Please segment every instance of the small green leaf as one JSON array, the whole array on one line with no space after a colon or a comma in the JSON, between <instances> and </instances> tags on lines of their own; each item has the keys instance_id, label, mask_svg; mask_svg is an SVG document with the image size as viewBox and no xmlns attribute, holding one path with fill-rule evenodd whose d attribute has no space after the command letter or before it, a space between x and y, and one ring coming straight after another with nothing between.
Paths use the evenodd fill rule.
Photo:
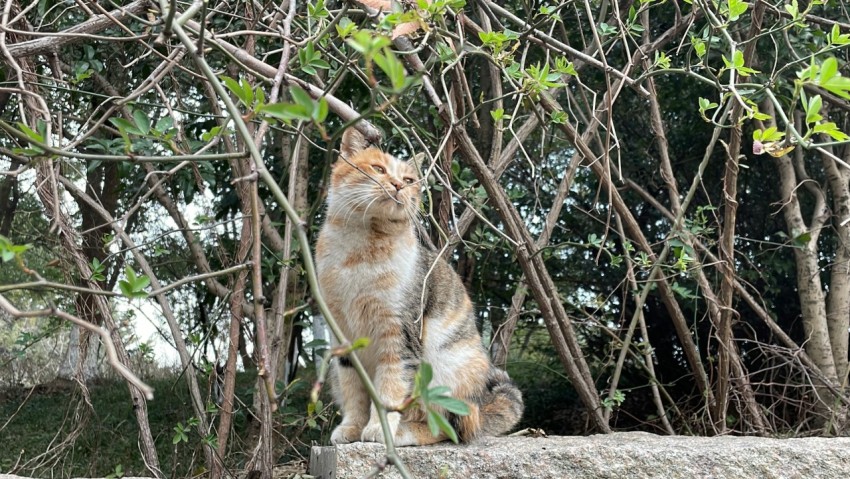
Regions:
<instances>
[{"instance_id":1,"label":"small green leaf","mask_svg":"<svg viewBox=\"0 0 850 479\"><path fill-rule=\"evenodd\" d=\"M698 57L698 58L702 59L705 54L707 49L706 44L703 40L697 37L692 36L691 39L694 50Z\"/></svg>"},{"instance_id":2,"label":"small green leaf","mask_svg":"<svg viewBox=\"0 0 850 479\"><path fill-rule=\"evenodd\" d=\"M815 84L819 85L831 92L843 98L850 100L850 78L842 77L838 71L838 65L837 60L833 57L829 57L821 64L818 75L815 80Z\"/></svg>"},{"instance_id":3,"label":"small green leaf","mask_svg":"<svg viewBox=\"0 0 850 479\"><path fill-rule=\"evenodd\" d=\"M792 242L792 246L799 248L803 248L810 242L812 237L810 232L803 232L793 238Z\"/></svg>"},{"instance_id":4,"label":"small green leaf","mask_svg":"<svg viewBox=\"0 0 850 479\"><path fill-rule=\"evenodd\" d=\"M16 123L21 130L21 131L25 133L27 137L39 143L44 143L44 136L38 133L30 128L25 124L21 122Z\"/></svg>"},{"instance_id":5,"label":"small green leaf","mask_svg":"<svg viewBox=\"0 0 850 479\"><path fill-rule=\"evenodd\" d=\"M791 15L792 19L796 21L798 19L799 11L798 1L796 0L792 0L792 4L786 4L784 7L787 12Z\"/></svg>"},{"instance_id":6,"label":"small green leaf","mask_svg":"<svg viewBox=\"0 0 850 479\"><path fill-rule=\"evenodd\" d=\"M143 135L142 131L134 124L122 118L115 117L108 120L121 131L127 133L138 135Z\"/></svg>"},{"instance_id":7,"label":"small green leaf","mask_svg":"<svg viewBox=\"0 0 850 479\"><path fill-rule=\"evenodd\" d=\"M251 103L243 88L242 84L234 79L226 76L222 76L221 79L227 89L240 100L241 103L246 106L251 106Z\"/></svg>"},{"instance_id":8,"label":"small green leaf","mask_svg":"<svg viewBox=\"0 0 850 479\"><path fill-rule=\"evenodd\" d=\"M318 107L316 115L314 115L314 120L319 123L324 122L327 117L329 110L329 106L327 100L323 97L318 100Z\"/></svg>"},{"instance_id":9,"label":"small green leaf","mask_svg":"<svg viewBox=\"0 0 850 479\"><path fill-rule=\"evenodd\" d=\"M311 118L311 111L301 105L286 103L276 103L274 104L266 104L256 110L258 114L266 115L287 122L294 120L300 120L309 121Z\"/></svg>"},{"instance_id":10,"label":"small green leaf","mask_svg":"<svg viewBox=\"0 0 850 479\"><path fill-rule=\"evenodd\" d=\"M173 119L171 116L167 115L158 120L155 127L156 130L162 133L168 132L173 126Z\"/></svg>"},{"instance_id":11,"label":"small green leaf","mask_svg":"<svg viewBox=\"0 0 850 479\"><path fill-rule=\"evenodd\" d=\"M307 92L299 86L293 85L290 89L290 93L292 97L296 104L308 107L312 110L313 100Z\"/></svg>"},{"instance_id":12,"label":"small green leaf","mask_svg":"<svg viewBox=\"0 0 850 479\"><path fill-rule=\"evenodd\" d=\"M662 69L669 69L671 65L671 61L669 57L662 51L656 50L655 55L654 61L654 65Z\"/></svg>"},{"instance_id":13,"label":"small green leaf","mask_svg":"<svg viewBox=\"0 0 850 479\"><path fill-rule=\"evenodd\" d=\"M734 21L739 20L740 16L744 14L748 8L748 4L742 0L728 0L729 18L730 21ZM793 1L796 2L796 0Z\"/></svg>"},{"instance_id":14,"label":"small green leaf","mask_svg":"<svg viewBox=\"0 0 850 479\"><path fill-rule=\"evenodd\" d=\"M352 350L356 350L363 349L369 346L371 340L367 337L359 337L353 341L351 348Z\"/></svg>"},{"instance_id":15,"label":"small green leaf","mask_svg":"<svg viewBox=\"0 0 850 479\"><path fill-rule=\"evenodd\" d=\"M828 135L837 141L845 141L850 139L850 136L849 136L838 129L837 125L833 122L825 122L817 125L813 128L813 133L822 133Z\"/></svg>"},{"instance_id":16,"label":"small green leaf","mask_svg":"<svg viewBox=\"0 0 850 479\"><path fill-rule=\"evenodd\" d=\"M816 95L810 99L805 106L806 118L806 123L809 124L817 123L823 119L822 115L819 114L822 106L822 99L820 95Z\"/></svg>"},{"instance_id":17,"label":"small green leaf","mask_svg":"<svg viewBox=\"0 0 850 479\"><path fill-rule=\"evenodd\" d=\"M147 135L150 131L150 119L144 111L140 110L135 110L133 113L135 124L139 131L143 135Z\"/></svg>"},{"instance_id":18,"label":"small green leaf","mask_svg":"<svg viewBox=\"0 0 850 479\"><path fill-rule=\"evenodd\" d=\"M374 55L374 61L390 80L394 91L399 91L405 86L405 71L402 64L391 51L385 49L385 52Z\"/></svg>"},{"instance_id":19,"label":"small green leaf","mask_svg":"<svg viewBox=\"0 0 850 479\"><path fill-rule=\"evenodd\" d=\"M565 111L560 110L558 111L553 111L550 116L551 122L555 124L566 124L568 120L568 117Z\"/></svg>"},{"instance_id":20,"label":"small green leaf","mask_svg":"<svg viewBox=\"0 0 850 479\"><path fill-rule=\"evenodd\" d=\"M446 396L432 397L431 398L431 403L445 409L449 412L461 415L468 415L470 411L468 404L461 400Z\"/></svg>"},{"instance_id":21,"label":"small green leaf","mask_svg":"<svg viewBox=\"0 0 850 479\"><path fill-rule=\"evenodd\" d=\"M419 381L417 381L422 387L422 389L425 389L432 379L433 375L433 371L431 365L428 363L424 362L420 364L420 368L416 376Z\"/></svg>"},{"instance_id":22,"label":"small green leaf","mask_svg":"<svg viewBox=\"0 0 850 479\"><path fill-rule=\"evenodd\" d=\"M454 429L442 415L434 411L428 410L428 421L429 428L433 436L437 436L440 430L451 440L455 443L458 443L458 439L457 434Z\"/></svg>"},{"instance_id":23,"label":"small green leaf","mask_svg":"<svg viewBox=\"0 0 850 479\"><path fill-rule=\"evenodd\" d=\"M336 26L337 33L340 38L345 39L355 32L357 28L356 24L347 17L342 17Z\"/></svg>"},{"instance_id":24,"label":"small green leaf","mask_svg":"<svg viewBox=\"0 0 850 479\"><path fill-rule=\"evenodd\" d=\"M782 139L785 135L785 133L777 131L777 127L770 127L764 130L758 129L753 132L753 139L757 141L778 141Z\"/></svg>"},{"instance_id":25,"label":"small green leaf","mask_svg":"<svg viewBox=\"0 0 850 479\"><path fill-rule=\"evenodd\" d=\"M834 24L831 31L830 36L828 41L830 45L839 46L850 44L850 34L841 34L838 24Z\"/></svg>"}]
</instances>

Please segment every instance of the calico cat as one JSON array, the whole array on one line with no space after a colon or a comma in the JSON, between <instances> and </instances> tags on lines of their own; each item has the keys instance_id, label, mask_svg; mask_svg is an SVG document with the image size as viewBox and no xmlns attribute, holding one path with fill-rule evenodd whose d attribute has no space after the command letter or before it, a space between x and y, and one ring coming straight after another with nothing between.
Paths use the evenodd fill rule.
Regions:
<instances>
[{"instance_id":1,"label":"calico cat","mask_svg":"<svg viewBox=\"0 0 850 479\"><path fill-rule=\"evenodd\" d=\"M367 148L365 138L354 128L349 128L342 137L341 156L333 165L327 203L327 218L320 231L316 247L316 259L320 288L330 310L349 339L368 336L372 343L357 353L375 385L381 401L391 409L399 407L412 392L414 376L423 360L434 367L431 387L442 385L450 388L452 397L465 401L471 410L468 416L447 415L462 442L481 436L501 434L511 429L519 420L523 411L522 395L505 372L492 366L476 327L472 303L457 273L442 259L419 243L416 232L420 194L420 180L415 158L407 163L375 148ZM336 444L358 441L383 442L382 431L376 411L347 357L339 357L332 366L332 387L343 416L342 423L333 431L331 441ZM421 409L412 406L403 413L389 412L388 417L395 445L424 445L446 440L446 435L432 436Z\"/></svg>"}]
</instances>

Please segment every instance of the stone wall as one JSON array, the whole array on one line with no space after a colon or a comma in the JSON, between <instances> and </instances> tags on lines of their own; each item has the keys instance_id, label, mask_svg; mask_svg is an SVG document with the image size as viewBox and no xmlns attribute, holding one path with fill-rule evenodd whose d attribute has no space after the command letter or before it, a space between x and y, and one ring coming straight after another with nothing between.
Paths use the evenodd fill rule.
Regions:
<instances>
[{"instance_id":1,"label":"stone wall","mask_svg":"<svg viewBox=\"0 0 850 479\"><path fill-rule=\"evenodd\" d=\"M553 437L543 438L521 437L487 438L471 445L456 445L445 443L427 447L399 448L400 455L414 477L432 479L561 478L581 479L616 478L664 478L668 479L727 478L850 478L850 438L819 438L773 439L753 437L706 437L658 436L646 433L616 433L583 437ZM319 479L344 479L365 477L381 462L384 450L382 445L371 443L355 443L336 447L313 447L309 473ZM396 478L401 476L389 466L387 472L379 477Z\"/></svg>"}]
</instances>

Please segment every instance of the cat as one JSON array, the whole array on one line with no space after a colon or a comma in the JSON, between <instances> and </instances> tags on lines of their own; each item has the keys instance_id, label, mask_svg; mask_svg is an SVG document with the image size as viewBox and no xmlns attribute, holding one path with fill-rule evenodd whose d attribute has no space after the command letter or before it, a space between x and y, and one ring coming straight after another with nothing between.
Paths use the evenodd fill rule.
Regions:
<instances>
[{"instance_id":1,"label":"cat","mask_svg":"<svg viewBox=\"0 0 850 479\"><path fill-rule=\"evenodd\" d=\"M473 305L458 275L443 259L418 242L417 227L421 182L417 166L418 158L405 162L368 145L362 135L353 127L343 134L340 158L333 164L327 201L327 214L316 243L316 262L320 289L331 312L347 338L370 337L371 345L356 352L374 383L382 403L389 407L388 420L394 443L398 446L433 444L447 439L444 434L432 436L421 408L411 406L402 413L395 411L412 393L415 375L421 362L429 362L433 368L432 388L439 385L450 387L451 396L467 403L471 412L465 416L448 413L447 418L462 441L467 442L481 436L503 434L515 426L523 412L522 395L506 373L492 365L475 324ZM342 423L332 432L331 443L340 444L357 441L384 442L378 415L348 358L343 356L334 360L331 371L331 386L342 413Z\"/></svg>"}]
</instances>

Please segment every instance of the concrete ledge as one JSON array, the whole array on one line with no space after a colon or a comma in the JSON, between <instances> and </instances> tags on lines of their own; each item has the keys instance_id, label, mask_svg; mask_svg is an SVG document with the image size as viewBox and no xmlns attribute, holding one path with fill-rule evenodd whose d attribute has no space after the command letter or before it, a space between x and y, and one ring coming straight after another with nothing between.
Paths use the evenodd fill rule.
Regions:
<instances>
[{"instance_id":1,"label":"concrete ledge","mask_svg":"<svg viewBox=\"0 0 850 479\"><path fill-rule=\"evenodd\" d=\"M720 478L850 478L850 438L820 438L774 439L751 437L704 437L664 436L636 432L584 437L537 437L487 438L470 445L455 445L444 443L432 446L399 448L399 453L415 478L467 479L550 478L610 478L614 479L655 477L671 479ZM375 443L355 443L334 447L312 447L309 473L319 479L343 479L364 477L373 470L384 452L383 446ZM397 472L388 467L388 472L378 477L399 478Z\"/></svg>"}]
</instances>

